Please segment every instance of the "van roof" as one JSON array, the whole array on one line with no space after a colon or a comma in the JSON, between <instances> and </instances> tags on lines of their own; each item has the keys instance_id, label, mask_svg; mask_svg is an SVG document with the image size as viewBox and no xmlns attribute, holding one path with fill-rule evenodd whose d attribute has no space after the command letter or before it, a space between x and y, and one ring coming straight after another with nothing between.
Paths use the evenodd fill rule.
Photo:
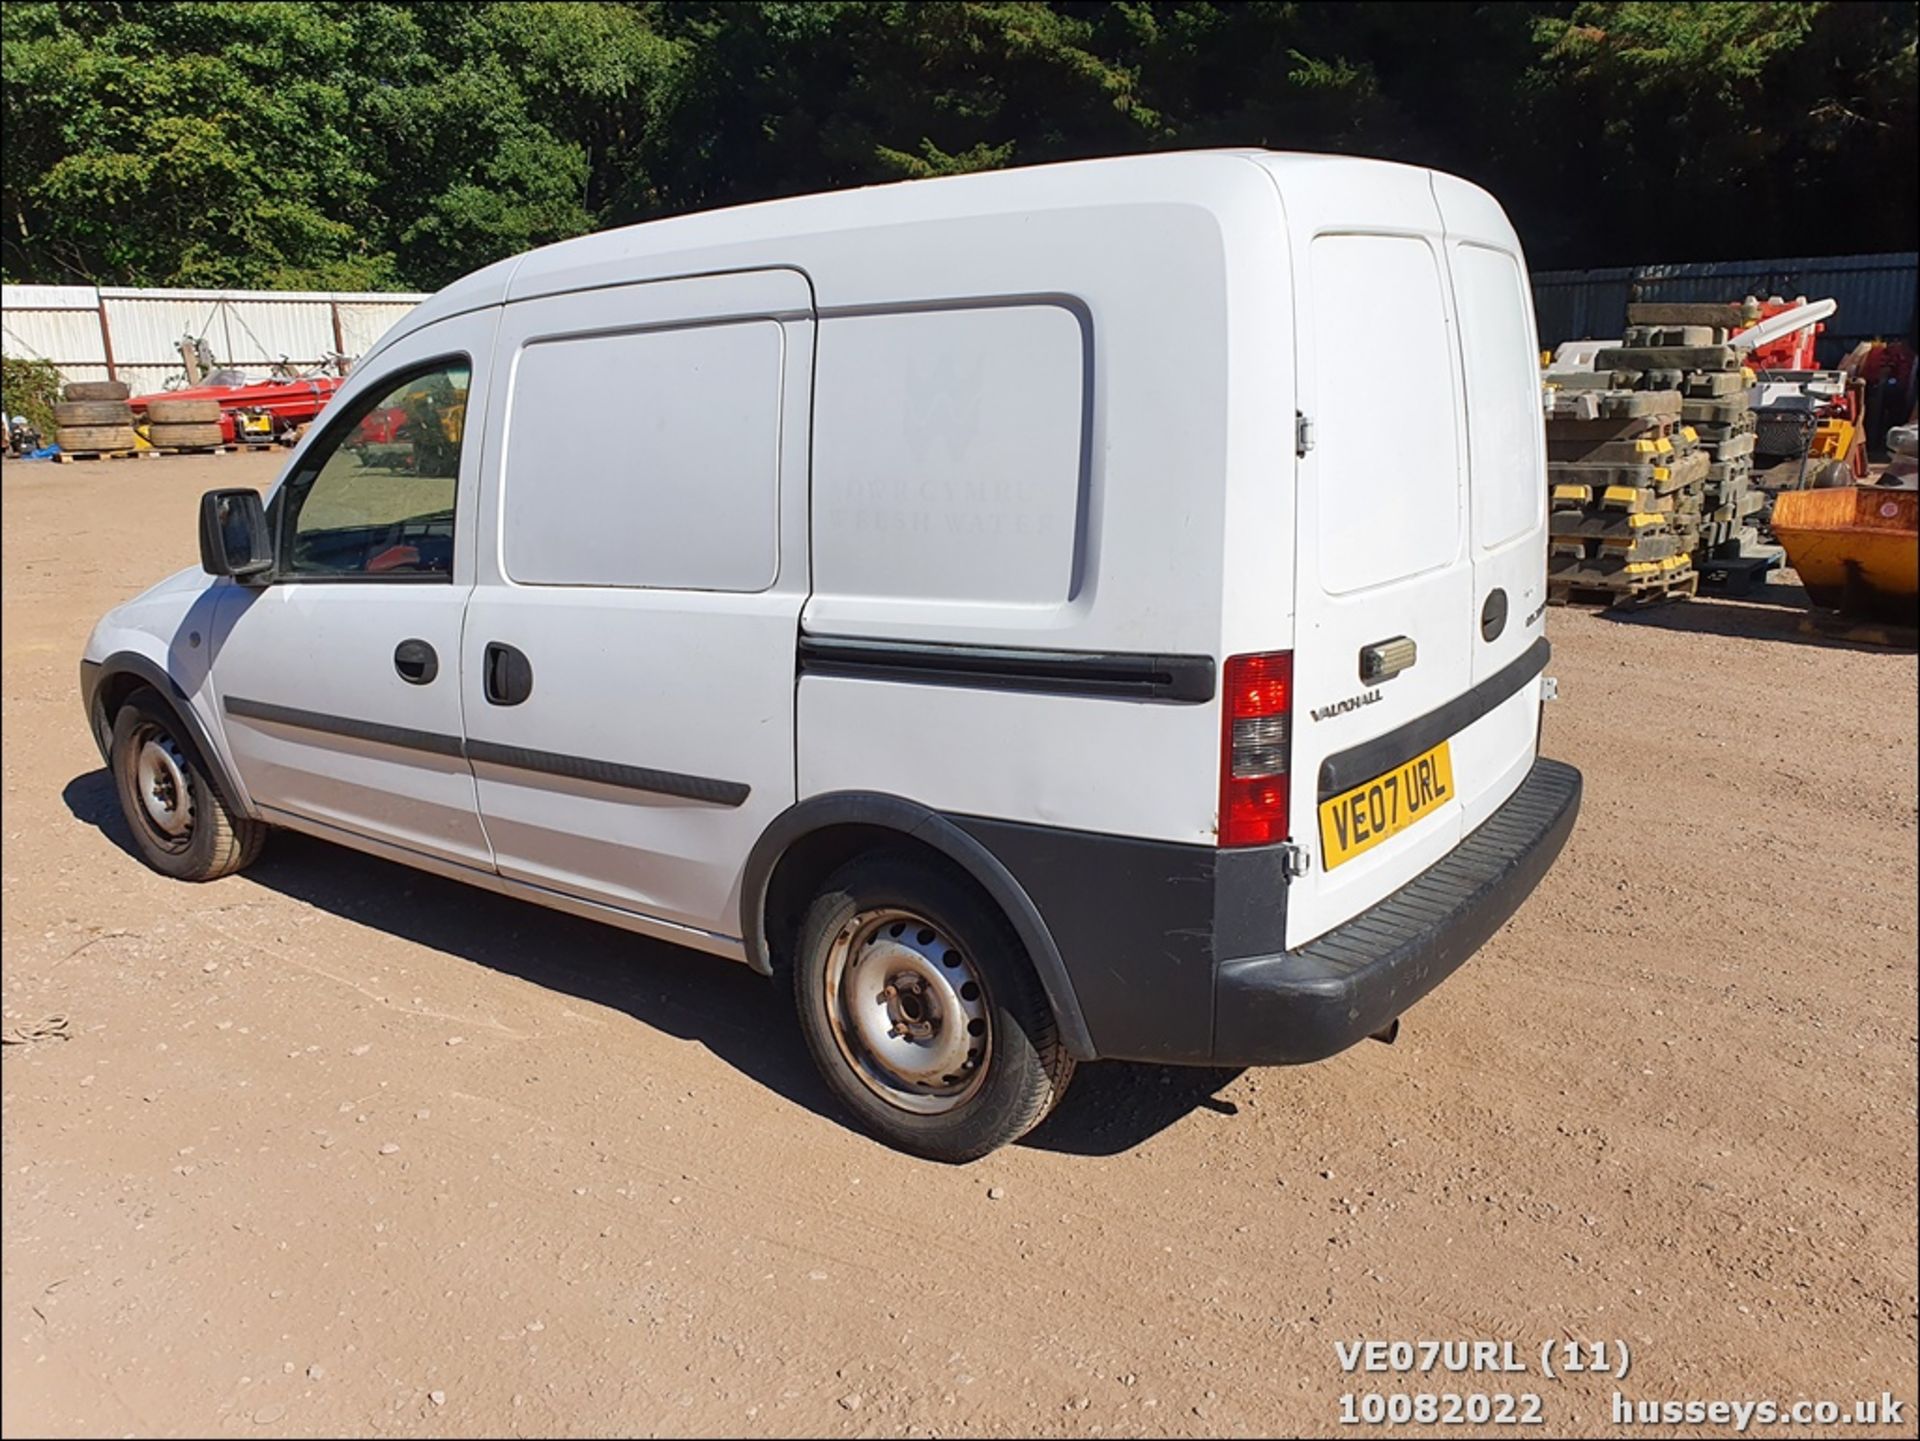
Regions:
<instances>
[{"instance_id":1,"label":"van roof","mask_svg":"<svg viewBox=\"0 0 1920 1441\"><path fill-rule=\"evenodd\" d=\"M1172 204L1211 209L1225 221L1265 170L1289 193L1301 185L1335 187L1353 182L1358 171L1424 171L1394 162L1354 157L1244 149L1214 149L1084 160L858 187L701 211L619 227L552 244L488 266L450 284L421 304L389 333L388 341L449 316L517 299L590 287L770 265L804 265L818 289L832 282L798 252L828 255L835 237L895 229L900 244L913 243L907 229L932 222L1017 216L1042 210Z\"/></svg>"}]
</instances>

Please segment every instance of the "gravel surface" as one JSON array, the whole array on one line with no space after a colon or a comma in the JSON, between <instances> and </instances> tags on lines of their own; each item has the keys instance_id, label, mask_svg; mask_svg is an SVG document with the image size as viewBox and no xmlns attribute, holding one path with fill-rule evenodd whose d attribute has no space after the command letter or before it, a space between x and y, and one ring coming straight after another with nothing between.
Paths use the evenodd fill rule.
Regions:
<instances>
[{"instance_id":1,"label":"gravel surface","mask_svg":"<svg viewBox=\"0 0 1920 1441\"><path fill-rule=\"evenodd\" d=\"M1552 612L1562 702L1550 708L1545 748L1587 774L1583 820L1542 890L1475 960L1410 1014L1395 1047L1366 1044L1318 1067L1226 1073L1095 1065L1030 1141L963 1169L888 1153L841 1123L768 988L747 970L287 834L247 874L201 888L166 881L137 864L76 702L76 656L98 613L194 557L194 505L205 487L269 480L277 455L4 467L4 1283L0 1420L9 1434L1335 1434L1341 1393L1538 1391L1547 1434L1608 1434L1611 1393L1643 1399L1903 1398L1911 1435L1916 1369L1916 656L1803 636L1791 585L1750 603L1700 601L1630 619ZM1344 1375L1335 1343L1365 1338L1511 1340L1528 1375ZM1541 1341L1625 1340L1629 1379L1537 1374Z\"/></svg>"}]
</instances>

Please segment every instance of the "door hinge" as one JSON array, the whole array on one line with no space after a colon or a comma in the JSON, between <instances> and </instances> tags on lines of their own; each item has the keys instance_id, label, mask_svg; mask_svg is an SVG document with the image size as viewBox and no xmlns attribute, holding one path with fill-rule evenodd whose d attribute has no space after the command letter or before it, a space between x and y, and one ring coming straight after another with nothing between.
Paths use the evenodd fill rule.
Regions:
<instances>
[{"instance_id":1,"label":"door hinge","mask_svg":"<svg viewBox=\"0 0 1920 1441\"><path fill-rule=\"evenodd\" d=\"M1289 879L1297 879L1305 875L1310 868L1311 854L1307 849L1293 842L1283 842L1278 851L1284 876Z\"/></svg>"},{"instance_id":2,"label":"door hinge","mask_svg":"<svg viewBox=\"0 0 1920 1441\"><path fill-rule=\"evenodd\" d=\"M1559 689L1556 677L1548 676L1543 676L1541 683L1541 699L1543 703L1555 701L1559 698Z\"/></svg>"},{"instance_id":3,"label":"door hinge","mask_svg":"<svg viewBox=\"0 0 1920 1441\"><path fill-rule=\"evenodd\" d=\"M1303 413L1296 411L1296 458L1303 458L1314 448L1315 438L1313 421Z\"/></svg>"}]
</instances>

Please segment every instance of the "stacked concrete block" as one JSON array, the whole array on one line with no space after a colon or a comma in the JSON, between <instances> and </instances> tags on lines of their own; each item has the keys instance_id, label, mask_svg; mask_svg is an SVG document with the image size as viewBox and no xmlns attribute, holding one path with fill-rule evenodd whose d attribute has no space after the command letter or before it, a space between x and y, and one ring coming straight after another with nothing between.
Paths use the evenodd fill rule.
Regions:
<instances>
[{"instance_id":1,"label":"stacked concrete block","mask_svg":"<svg viewBox=\"0 0 1920 1441\"><path fill-rule=\"evenodd\" d=\"M1753 482L1756 418L1750 403L1751 372L1745 368L1746 351L1727 342L1746 319L1738 304L1633 304L1628 307L1628 326L1621 351L1601 352L1595 362L1619 365L1622 355L1644 364L1648 376L1682 391L1681 421L1709 459L1693 556L1697 570L1710 571L1716 563L1759 555L1759 528L1768 498Z\"/></svg>"},{"instance_id":2,"label":"stacked concrete block","mask_svg":"<svg viewBox=\"0 0 1920 1441\"><path fill-rule=\"evenodd\" d=\"M1709 458L1681 423L1682 392L1622 386L1611 369L1549 378L1547 409L1548 469L1550 493L1548 595L1550 602L1638 603L1692 594L1696 581L1690 556L1698 541Z\"/></svg>"}]
</instances>

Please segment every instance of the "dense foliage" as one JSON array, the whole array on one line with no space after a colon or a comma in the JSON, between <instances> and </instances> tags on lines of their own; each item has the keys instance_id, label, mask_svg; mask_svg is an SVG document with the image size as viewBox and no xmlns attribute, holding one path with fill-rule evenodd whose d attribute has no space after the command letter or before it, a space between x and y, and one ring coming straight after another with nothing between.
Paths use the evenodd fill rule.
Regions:
<instances>
[{"instance_id":1,"label":"dense foliage","mask_svg":"<svg viewBox=\"0 0 1920 1441\"><path fill-rule=\"evenodd\" d=\"M1242 144L1372 154L1439 166L1487 184L1508 205L1538 266L1914 248L1917 244L1915 3L1130 3L796 0L735 3L466 3L455 0L294 0L283 3L82 3L11 0L3 7L3 273L11 281L340 288L429 287L538 242L687 209L905 177L1159 148Z\"/></svg>"},{"instance_id":2,"label":"dense foliage","mask_svg":"<svg viewBox=\"0 0 1920 1441\"><path fill-rule=\"evenodd\" d=\"M0 357L0 414L5 417L22 416L44 437L51 437L56 429L53 408L60 398L62 380L58 369L44 358Z\"/></svg>"}]
</instances>

